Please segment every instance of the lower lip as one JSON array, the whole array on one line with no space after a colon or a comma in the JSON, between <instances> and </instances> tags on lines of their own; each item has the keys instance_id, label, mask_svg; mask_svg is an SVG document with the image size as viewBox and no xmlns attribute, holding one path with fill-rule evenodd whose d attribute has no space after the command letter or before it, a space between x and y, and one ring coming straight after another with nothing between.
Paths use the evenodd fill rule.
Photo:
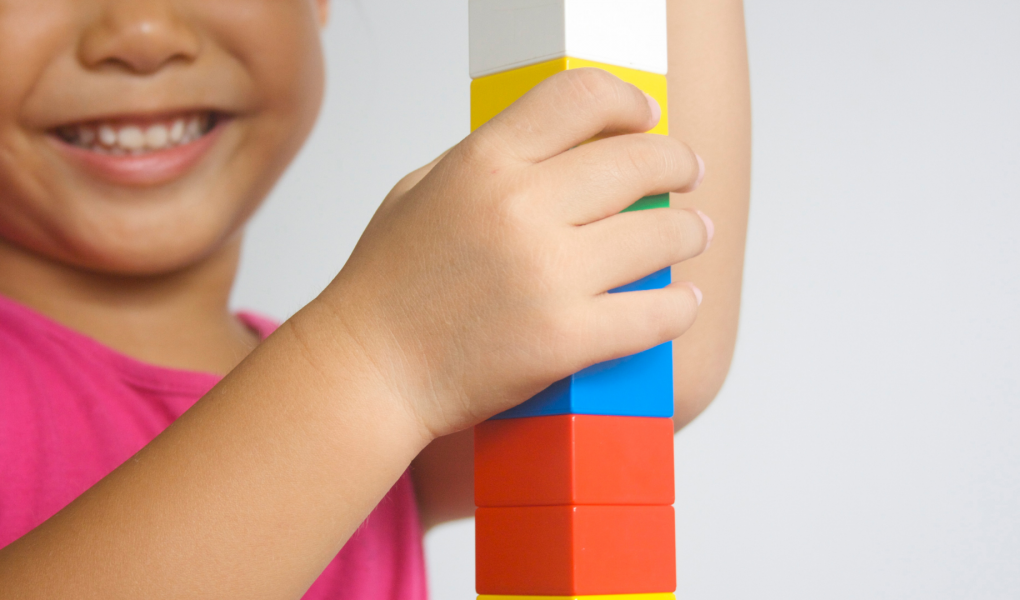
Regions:
<instances>
[{"instance_id":1,"label":"lower lip","mask_svg":"<svg viewBox=\"0 0 1020 600\"><path fill-rule=\"evenodd\" d=\"M201 160L218 139L228 121L224 119L217 123L214 128L200 138L190 143L163 150L152 151L137 155L119 155L105 154L78 147L52 136L62 151L76 163L92 174L115 184L137 186L152 186L167 183L184 175Z\"/></svg>"}]
</instances>

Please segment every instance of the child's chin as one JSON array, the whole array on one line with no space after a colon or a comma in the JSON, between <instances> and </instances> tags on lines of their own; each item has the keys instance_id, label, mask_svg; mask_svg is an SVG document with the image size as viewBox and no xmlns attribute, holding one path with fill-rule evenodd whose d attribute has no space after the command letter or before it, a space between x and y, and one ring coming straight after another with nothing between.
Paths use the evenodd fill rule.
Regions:
<instances>
[{"instance_id":1,"label":"child's chin","mask_svg":"<svg viewBox=\"0 0 1020 600\"><path fill-rule=\"evenodd\" d=\"M155 231L138 228L134 233L94 231L85 237L69 240L72 252L56 257L88 271L123 276L158 276L187 270L195 265L222 257L234 261L239 250L239 236L230 235L232 231L223 231L227 227L209 223L203 228L193 223L190 227L165 227Z\"/></svg>"}]
</instances>

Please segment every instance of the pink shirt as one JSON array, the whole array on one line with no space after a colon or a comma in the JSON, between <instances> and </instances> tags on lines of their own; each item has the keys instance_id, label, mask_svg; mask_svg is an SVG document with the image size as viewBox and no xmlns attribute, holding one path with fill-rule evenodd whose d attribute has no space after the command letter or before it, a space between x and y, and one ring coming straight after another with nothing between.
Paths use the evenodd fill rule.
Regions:
<instances>
[{"instance_id":1,"label":"pink shirt","mask_svg":"<svg viewBox=\"0 0 1020 600\"><path fill-rule=\"evenodd\" d=\"M148 443L220 381L216 375L163 368L136 361L0 296L0 547L4 547L46 520ZM308 600L425 600L426 592L421 529L410 479L406 472L306 594ZM272 322L251 314L240 314L241 319L264 339L276 328Z\"/></svg>"}]
</instances>

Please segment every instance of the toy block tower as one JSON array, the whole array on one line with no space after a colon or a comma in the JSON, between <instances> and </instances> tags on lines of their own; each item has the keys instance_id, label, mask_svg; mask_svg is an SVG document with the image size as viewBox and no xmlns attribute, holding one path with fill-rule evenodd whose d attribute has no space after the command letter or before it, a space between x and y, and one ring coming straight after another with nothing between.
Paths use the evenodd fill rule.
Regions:
<instances>
[{"instance_id":1,"label":"toy block tower","mask_svg":"<svg viewBox=\"0 0 1020 600\"><path fill-rule=\"evenodd\" d=\"M672 600L675 586L672 347L667 343L635 355L592 366L554 384L526 402L475 427L476 583L481 600L567 600L608 596L618 600ZM666 0L470 0L471 130L485 123L541 81L561 71L585 67L601 68L640 88L658 101L663 117L651 133L668 134L666 86ZM614 293L661 288L671 283L667 268L610 292ZM636 199L628 210L645 210L668 206L668 194Z\"/></svg>"}]
</instances>

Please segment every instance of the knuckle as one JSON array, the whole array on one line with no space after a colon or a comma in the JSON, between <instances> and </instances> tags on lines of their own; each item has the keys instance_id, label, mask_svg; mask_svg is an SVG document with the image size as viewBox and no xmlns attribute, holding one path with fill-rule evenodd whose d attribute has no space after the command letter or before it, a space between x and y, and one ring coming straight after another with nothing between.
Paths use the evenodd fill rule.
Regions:
<instances>
[{"instance_id":1,"label":"knuckle","mask_svg":"<svg viewBox=\"0 0 1020 600\"><path fill-rule=\"evenodd\" d=\"M651 134L632 134L620 156L622 168L634 170L641 176L654 179L660 184L678 188L693 182L699 171L696 155L685 143L666 136Z\"/></svg>"},{"instance_id":2,"label":"knuckle","mask_svg":"<svg viewBox=\"0 0 1020 600\"><path fill-rule=\"evenodd\" d=\"M664 144L664 152L668 153L670 163L669 165L670 173L682 174L683 183L690 183L694 181L698 174L699 168L696 155L690 147L684 142L662 135Z\"/></svg>"},{"instance_id":3,"label":"knuckle","mask_svg":"<svg viewBox=\"0 0 1020 600\"><path fill-rule=\"evenodd\" d=\"M520 136L516 134L512 119L508 119L505 113L501 113L462 140L459 144L449 151L461 164L471 169L483 170L495 173L518 155L521 142Z\"/></svg>"},{"instance_id":4,"label":"knuckle","mask_svg":"<svg viewBox=\"0 0 1020 600\"><path fill-rule=\"evenodd\" d=\"M618 152L616 169L622 177L632 177L636 175L643 178L658 178L675 168L674 156L659 141L651 138L653 136L638 134L626 145L622 152Z\"/></svg>"},{"instance_id":5,"label":"knuckle","mask_svg":"<svg viewBox=\"0 0 1020 600\"><path fill-rule=\"evenodd\" d=\"M621 82L617 77L603 70L595 68L570 69L562 73L560 79L571 93L573 99L577 104L584 105L598 104L612 98L619 93Z\"/></svg>"},{"instance_id":6,"label":"knuckle","mask_svg":"<svg viewBox=\"0 0 1020 600\"><path fill-rule=\"evenodd\" d=\"M480 134L477 132L462 140L450 153L455 153L460 162L469 168L476 168L488 164L491 160L492 149L486 140L486 136Z\"/></svg>"},{"instance_id":7,"label":"knuckle","mask_svg":"<svg viewBox=\"0 0 1020 600\"><path fill-rule=\"evenodd\" d=\"M401 195L413 188L422 179L431 171L431 166L426 166L415 170L402 177L393 188L391 193Z\"/></svg>"},{"instance_id":8,"label":"knuckle","mask_svg":"<svg viewBox=\"0 0 1020 600\"><path fill-rule=\"evenodd\" d=\"M657 147L661 155L663 172L674 177L681 173L685 180L693 178L697 173L697 160L694 154L685 143L667 136L660 136L652 134L643 136L655 139Z\"/></svg>"},{"instance_id":9,"label":"knuckle","mask_svg":"<svg viewBox=\"0 0 1020 600\"><path fill-rule=\"evenodd\" d=\"M670 146L668 138L646 134L639 134L635 137L640 141L637 145L643 157L643 164L647 171L654 173L668 172L676 166L675 156L670 150Z\"/></svg>"},{"instance_id":10,"label":"knuckle","mask_svg":"<svg viewBox=\"0 0 1020 600\"><path fill-rule=\"evenodd\" d=\"M682 216L676 211L671 209L664 211L662 215L654 221L654 225L649 230L649 234L654 232L655 238L652 240L656 247L663 248L675 248L681 245L686 241L687 233L685 228L686 224Z\"/></svg>"},{"instance_id":11,"label":"knuckle","mask_svg":"<svg viewBox=\"0 0 1020 600\"><path fill-rule=\"evenodd\" d=\"M503 270L513 285L522 290L536 303L543 295L547 295L555 284L559 260L555 247L545 243L541 233L543 228L535 211L530 208L530 197L526 189L511 187L493 194L492 200L487 207L479 207L484 225L479 228L479 243L498 248L503 257Z\"/></svg>"},{"instance_id":12,"label":"knuckle","mask_svg":"<svg viewBox=\"0 0 1020 600\"><path fill-rule=\"evenodd\" d=\"M696 159L694 154L690 147L684 142L668 136L658 136L663 143L664 151L668 152L677 167L696 167Z\"/></svg>"},{"instance_id":13,"label":"knuckle","mask_svg":"<svg viewBox=\"0 0 1020 600\"><path fill-rule=\"evenodd\" d=\"M533 226L534 214L530 207L530 195L527 186L513 177L508 177L493 191L490 216L493 227L504 233L513 237L526 236Z\"/></svg>"},{"instance_id":14,"label":"knuckle","mask_svg":"<svg viewBox=\"0 0 1020 600\"><path fill-rule=\"evenodd\" d=\"M698 254L705 244L705 235L699 217L684 209L662 208L654 210L654 214L649 213L638 217L640 226L641 246L655 253L656 256L670 264L677 264Z\"/></svg>"},{"instance_id":15,"label":"knuckle","mask_svg":"<svg viewBox=\"0 0 1020 600\"><path fill-rule=\"evenodd\" d=\"M691 211L683 209L668 209L660 221L662 227L663 243L678 249L680 259L703 247L706 243L704 227L699 217Z\"/></svg>"},{"instance_id":16,"label":"knuckle","mask_svg":"<svg viewBox=\"0 0 1020 600\"><path fill-rule=\"evenodd\" d=\"M684 143L654 134L632 134L618 145L608 157L600 156L606 166L601 174L618 182L634 183L638 180L650 189L654 187L662 190L681 191L696 180L699 170L697 157Z\"/></svg>"}]
</instances>

